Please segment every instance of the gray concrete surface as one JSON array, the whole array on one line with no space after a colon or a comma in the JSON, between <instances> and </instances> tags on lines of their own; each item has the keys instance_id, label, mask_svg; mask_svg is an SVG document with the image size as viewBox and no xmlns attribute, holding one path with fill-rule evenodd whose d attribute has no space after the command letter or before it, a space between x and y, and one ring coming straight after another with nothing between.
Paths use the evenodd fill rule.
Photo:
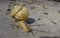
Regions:
<instances>
[{"instance_id":1,"label":"gray concrete surface","mask_svg":"<svg viewBox=\"0 0 60 38\"><path fill-rule=\"evenodd\" d=\"M13 3L12 5L11 1L7 0L3 1L5 0L0 0L0 38L60 38L60 3L56 2L49 1L37 0L36 1L34 0L33 1L29 0L25 0L21 1L21 0L17 2L19 5L25 5L25 6L29 11L30 14L29 17L31 21L28 20L28 22L32 22L30 25L31 29L34 29L32 30L34 34L34 37L32 33L29 33L25 32L21 29L17 29L16 24L16 22L10 17L9 12L8 10L7 12L7 9L12 7ZM9 8L9 6L10 6L10 7Z\"/></svg>"}]
</instances>

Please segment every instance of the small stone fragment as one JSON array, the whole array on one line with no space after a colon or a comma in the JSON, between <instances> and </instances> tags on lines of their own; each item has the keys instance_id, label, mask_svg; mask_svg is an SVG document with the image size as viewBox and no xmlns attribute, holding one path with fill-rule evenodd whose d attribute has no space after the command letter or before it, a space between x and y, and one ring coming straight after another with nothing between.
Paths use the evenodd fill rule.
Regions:
<instances>
[{"instance_id":1,"label":"small stone fragment","mask_svg":"<svg viewBox=\"0 0 60 38\"><path fill-rule=\"evenodd\" d=\"M6 11L11 11L11 9L7 9Z\"/></svg>"},{"instance_id":2,"label":"small stone fragment","mask_svg":"<svg viewBox=\"0 0 60 38\"><path fill-rule=\"evenodd\" d=\"M39 17L37 20L41 20Z\"/></svg>"},{"instance_id":3,"label":"small stone fragment","mask_svg":"<svg viewBox=\"0 0 60 38\"><path fill-rule=\"evenodd\" d=\"M52 21L50 21L54 24L58 24L56 22Z\"/></svg>"}]
</instances>

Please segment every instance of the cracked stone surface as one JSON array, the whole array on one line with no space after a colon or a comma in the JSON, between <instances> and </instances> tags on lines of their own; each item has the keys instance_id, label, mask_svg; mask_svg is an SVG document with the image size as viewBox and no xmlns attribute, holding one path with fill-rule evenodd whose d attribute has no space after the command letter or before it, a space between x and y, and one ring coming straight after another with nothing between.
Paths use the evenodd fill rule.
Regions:
<instances>
[{"instance_id":1,"label":"cracked stone surface","mask_svg":"<svg viewBox=\"0 0 60 38\"><path fill-rule=\"evenodd\" d=\"M17 4L21 5L25 5L25 7L29 10L30 16L29 14L30 21L28 20L29 23L31 20L32 23L30 25L31 30L32 28L33 34L31 33L24 32L22 29L17 29L16 25L16 21L15 23L14 19L12 19L10 15L9 16L10 12L6 10L9 8L12 8L13 6L12 2L8 0L3 1L5 0L0 0L0 38L60 38L60 3L56 2L49 1L39 0L32 0L34 1L30 0L18 0L17 3ZM32 35L34 34L34 36Z\"/></svg>"}]
</instances>

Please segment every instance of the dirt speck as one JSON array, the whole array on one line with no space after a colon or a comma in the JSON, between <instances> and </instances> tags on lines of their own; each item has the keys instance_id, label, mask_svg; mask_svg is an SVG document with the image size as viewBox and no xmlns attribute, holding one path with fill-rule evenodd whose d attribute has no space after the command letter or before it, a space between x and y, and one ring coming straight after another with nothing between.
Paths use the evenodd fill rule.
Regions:
<instances>
[{"instance_id":1,"label":"dirt speck","mask_svg":"<svg viewBox=\"0 0 60 38\"><path fill-rule=\"evenodd\" d=\"M57 12L60 13L60 10Z\"/></svg>"},{"instance_id":2,"label":"dirt speck","mask_svg":"<svg viewBox=\"0 0 60 38\"><path fill-rule=\"evenodd\" d=\"M17 25L17 29L20 29L20 27L21 26Z\"/></svg>"},{"instance_id":3,"label":"dirt speck","mask_svg":"<svg viewBox=\"0 0 60 38\"><path fill-rule=\"evenodd\" d=\"M15 0L9 0L12 1L17 1Z\"/></svg>"},{"instance_id":4,"label":"dirt speck","mask_svg":"<svg viewBox=\"0 0 60 38\"><path fill-rule=\"evenodd\" d=\"M36 9L35 6L31 6L31 9Z\"/></svg>"},{"instance_id":5,"label":"dirt speck","mask_svg":"<svg viewBox=\"0 0 60 38\"><path fill-rule=\"evenodd\" d=\"M9 24L14 30L16 26L15 24L14 24Z\"/></svg>"},{"instance_id":6,"label":"dirt speck","mask_svg":"<svg viewBox=\"0 0 60 38\"><path fill-rule=\"evenodd\" d=\"M0 10L1 12L1 8Z\"/></svg>"},{"instance_id":7,"label":"dirt speck","mask_svg":"<svg viewBox=\"0 0 60 38\"><path fill-rule=\"evenodd\" d=\"M46 12L43 13L46 15L48 15L48 13Z\"/></svg>"},{"instance_id":8,"label":"dirt speck","mask_svg":"<svg viewBox=\"0 0 60 38\"><path fill-rule=\"evenodd\" d=\"M4 13L7 15L11 13L9 12Z\"/></svg>"},{"instance_id":9,"label":"dirt speck","mask_svg":"<svg viewBox=\"0 0 60 38\"><path fill-rule=\"evenodd\" d=\"M7 14L5 15L10 14L11 10L12 9L6 9L7 12L4 14Z\"/></svg>"},{"instance_id":10,"label":"dirt speck","mask_svg":"<svg viewBox=\"0 0 60 38\"><path fill-rule=\"evenodd\" d=\"M56 2L53 4L58 5Z\"/></svg>"},{"instance_id":11,"label":"dirt speck","mask_svg":"<svg viewBox=\"0 0 60 38\"><path fill-rule=\"evenodd\" d=\"M3 19L6 20L7 20L7 18Z\"/></svg>"},{"instance_id":12,"label":"dirt speck","mask_svg":"<svg viewBox=\"0 0 60 38\"><path fill-rule=\"evenodd\" d=\"M45 8L45 5L42 5L43 8Z\"/></svg>"}]
</instances>

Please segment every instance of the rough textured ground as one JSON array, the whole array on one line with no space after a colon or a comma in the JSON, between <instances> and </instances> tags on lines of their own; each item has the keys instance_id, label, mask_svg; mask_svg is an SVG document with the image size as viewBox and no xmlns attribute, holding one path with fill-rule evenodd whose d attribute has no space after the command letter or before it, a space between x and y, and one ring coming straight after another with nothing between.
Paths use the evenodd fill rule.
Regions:
<instances>
[{"instance_id":1,"label":"rough textured ground","mask_svg":"<svg viewBox=\"0 0 60 38\"><path fill-rule=\"evenodd\" d=\"M21 0L17 2L19 5L25 5L26 8L28 8L30 14L29 17L28 22L32 23L30 25L31 29L33 29L34 37L32 33L27 33L20 29L18 30L16 26L16 22L10 17L9 13L10 13L7 9L12 7L14 5L10 2L12 1L7 0L9 1L5 0L6 1L2 0L3 1L0 0L0 38L60 38L60 3L56 2L49 1L37 0L33 2L34 1L29 0L25 0L21 1Z\"/></svg>"}]
</instances>

